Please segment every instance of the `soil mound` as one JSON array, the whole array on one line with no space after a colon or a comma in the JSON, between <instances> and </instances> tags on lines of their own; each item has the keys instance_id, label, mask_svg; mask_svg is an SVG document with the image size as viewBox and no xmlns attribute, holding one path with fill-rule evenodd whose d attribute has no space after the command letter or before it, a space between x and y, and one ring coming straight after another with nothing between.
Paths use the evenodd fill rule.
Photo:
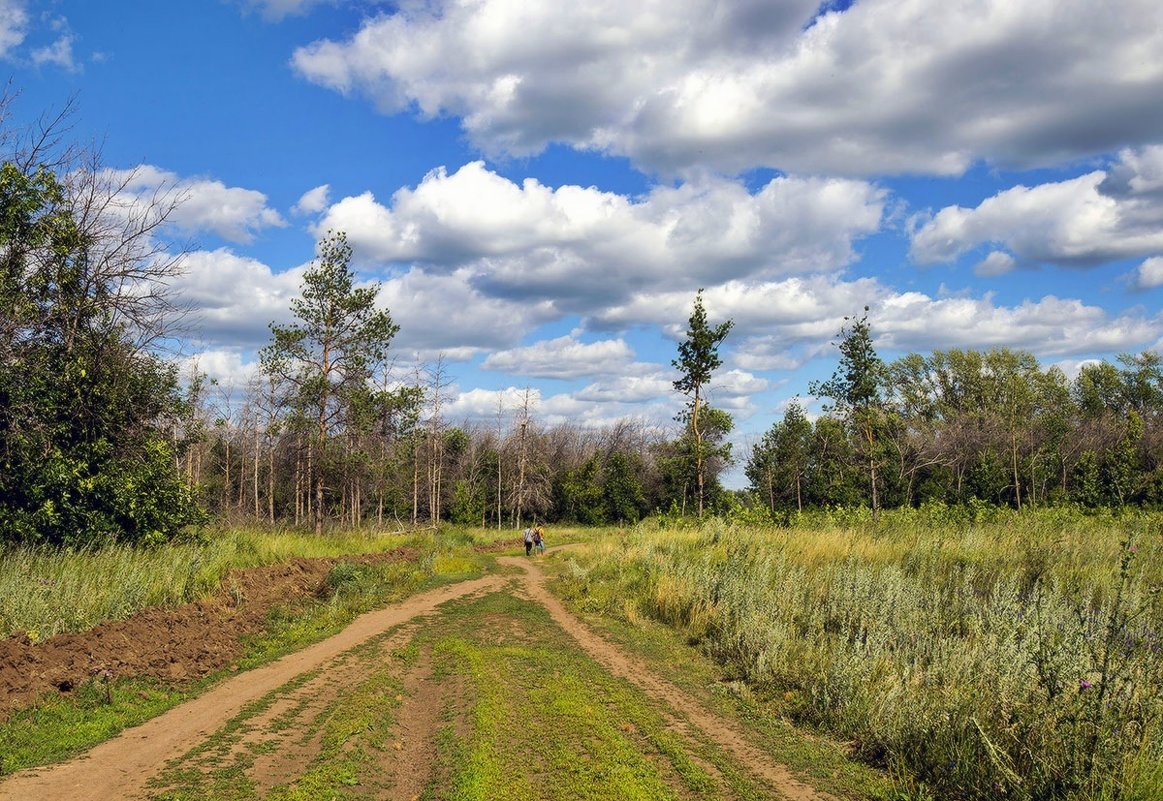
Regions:
<instances>
[{"instance_id":1,"label":"soil mound","mask_svg":"<svg viewBox=\"0 0 1163 801\"><path fill-rule=\"evenodd\" d=\"M30 705L41 695L52 691L67 695L92 678L148 677L174 684L196 679L230 665L242 655L244 638L260 631L273 607L294 605L326 593L325 578L338 559L296 559L290 563L230 572L212 597L175 608L147 608L123 620L107 621L86 632L61 634L36 645L23 634L0 640L0 721L16 710ZM405 560L412 555L410 549L397 550L347 561L378 562Z\"/></svg>"}]
</instances>

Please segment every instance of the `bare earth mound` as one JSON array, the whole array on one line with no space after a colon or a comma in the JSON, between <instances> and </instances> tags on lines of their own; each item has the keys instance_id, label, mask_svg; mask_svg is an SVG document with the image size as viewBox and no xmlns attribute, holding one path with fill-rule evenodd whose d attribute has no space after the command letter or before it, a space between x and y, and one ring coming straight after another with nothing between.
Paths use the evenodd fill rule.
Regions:
<instances>
[{"instance_id":1,"label":"bare earth mound","mask_svg":"<svg viewBox=\"0 0 1163 801\"><path fill-rule=\"evenodd\" d=\"M0 721L13 711L31 704L40 694L55 691L66 695L97 673L108 670L115 678L144 677L175 683L196 679L233 664L242 654L244 638L260 631L269 612L276 606L293 605L321 595L326 577L338 559L299 559L287 564L231 572L214 597L175 608L148 608L124 620L108 621L87 632L62 634L35 645L23 634L0 640ZM403 560L411 554L404 548L382 554L360 557L354 561L377 562Z\"/></svg>"}]
</instances>

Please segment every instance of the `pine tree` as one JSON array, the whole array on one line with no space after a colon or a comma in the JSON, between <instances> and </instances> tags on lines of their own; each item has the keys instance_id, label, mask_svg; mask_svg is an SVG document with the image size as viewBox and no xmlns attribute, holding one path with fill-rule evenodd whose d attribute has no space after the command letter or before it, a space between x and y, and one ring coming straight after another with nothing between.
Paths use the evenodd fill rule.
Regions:
<instances>
[{"instance_id":1,"label":"pine tree","mask_svg":"<svg viewBox=\"0 0 1163 801\"><path fill-rule=\"evenodd\" d=\"M691 437L697 489L696 498L699 518L703 516L705 495L707 452L704 427L700 418L705 405L704 391L714 371L723 364L718 354L718 348L733 326L733 321L728 320L716 326L709 325L702 299L703 290L699 289L696 295L686 334L686 339L679 344L679 357L672 361L672 365L682 373L681 377L673 382L674 388L689 397L689 403L679 419L687 424Z\"/></svg>"}]
</instances>

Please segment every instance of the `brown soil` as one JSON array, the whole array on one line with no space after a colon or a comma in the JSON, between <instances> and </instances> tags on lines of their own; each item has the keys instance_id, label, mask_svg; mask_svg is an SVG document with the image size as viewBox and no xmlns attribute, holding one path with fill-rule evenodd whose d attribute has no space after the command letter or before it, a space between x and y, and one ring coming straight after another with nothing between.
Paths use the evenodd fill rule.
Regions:
<instances>
[{"instance_id":1,"label":"brown soil","mask_svg":"<svg viewBox=\"0 0 1163 801\"><path fill-rule=\"evenodd\" d=\"M269 612L276 606L291 606L322 594L326 577L337 559L298 559L287 564L232 572L222 583L220 591L211 598L175 608L148 608L126 619L103 623L88 632L61 634L37 645L21 634L0 641L0 721L49 691L69 694L86 681L107 671L103 678L141 677L176 683L200 678L229 666L242 655L244 638L260 631ZM401 560L411 555L405 548L387 553L361 557L357 561L376 562Z\"/></svg>"},{"instance_id":2,"label":"brown soil","mask_svg":"<svg viewBox=\"0 0 1163 801\"><path fill-rule=\"evenodd\" d=\"M379 643L370 658L379 659L410 638L421 617L434 613L438 605L452 599L510 588L546 607L554 620L606 669L634 684L663 705L676 732L707 737L734 754L779 797L799 801L826 801L832 798L799 781L757 747L737 724L719 717L632 656L593 632L549 593L534 560L501 557L501 563L524 569L515 588L512 578L490 576L419 594L391 607L362 615L340 634L260 668L231 677L195 699L92 749L85 756L59 765L26 771L0 779L0 801L31 799L98 801L142 799L159 789L147 787L170 760L190 751L251 703L303 674L323 668L316 676L279 696L271 706L249 720L239 746L262 754L249 772L263 789L288 781L320 747L316 730L308 722L337 695L358 683L368 657L352 650L364 642ZM27 699L36 688L54 687L56 677L83 682L94 665L116 664L124 674L134 664L164 679L177 671L194 676L228 664L238 654L237 643L213 646L184 631L185 626L209 626L199 631L216 630L268 596L286 604L288 593L315 593L330 565L296 564L247 577L247 599L237 607L222 599L177 610L147 612L124 624L150 626L69 637L70 649L9 641L0 652L3 677L23 665L35 665L40 679L22 682L4 679L9 694ZM432 742L439 724L440 709L456 711L460 687L432 680L430 654L421 653L404 679L394 738L383 751L383 799L415 799L434 772ZM268 594L257 586L270 577L283 589ZM68 660L39 655L38 648L49 654L72 653ZM378 642L376 638L397 626L405 626ZM308 724L293 726L278 725L292 719ZM510 627L507 636L524 636Z\"/></svg>"}]
</instances>

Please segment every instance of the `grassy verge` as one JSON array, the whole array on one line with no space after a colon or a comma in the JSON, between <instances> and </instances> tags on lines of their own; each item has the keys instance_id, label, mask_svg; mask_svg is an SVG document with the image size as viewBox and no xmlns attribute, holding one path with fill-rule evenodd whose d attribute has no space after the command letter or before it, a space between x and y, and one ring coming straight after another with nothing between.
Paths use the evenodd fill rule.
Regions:
<instances>
[{"instance_id":1,"label":"grassy verge","mask_svg":"<svg viewBox=\"0 0 1163 801\"><path fill-rule=\"evenodd\" d=\"M145 607L179 605L213 593L230 570L280 563L298 557L333 557L389 551L410 541L407 537L360 534L342 534L314 537L294 532L238 529L206 536L203 540L148 548L113 546L90 550L11 548L0 551L0 632L4 634L24 632L35 642L66 631L85 631L103 620L122 619Z\"/></svg>"}]
</instances>

